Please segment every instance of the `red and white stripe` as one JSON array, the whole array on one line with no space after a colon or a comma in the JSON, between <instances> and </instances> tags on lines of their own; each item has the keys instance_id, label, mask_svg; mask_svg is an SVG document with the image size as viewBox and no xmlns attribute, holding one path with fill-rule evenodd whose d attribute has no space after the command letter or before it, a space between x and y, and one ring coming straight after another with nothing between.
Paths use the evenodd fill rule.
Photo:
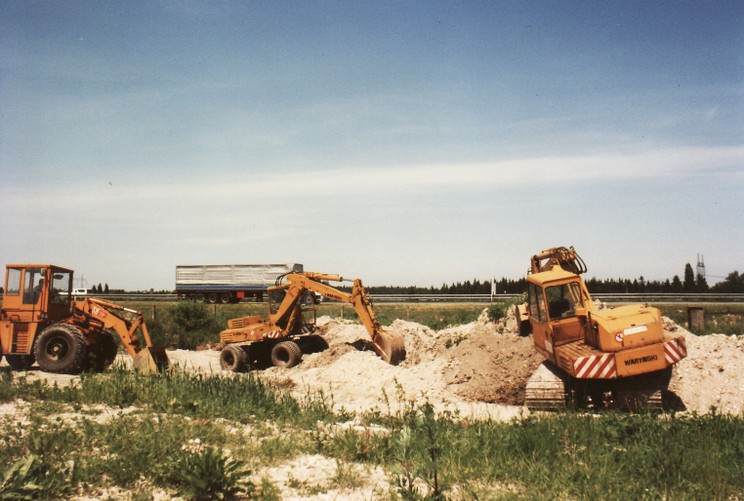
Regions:
<instances>
[{"instance_id":1,"label":"red and white stripe","mask_svg":"<svg viewBox=\"0 0 744 501\"><path fill-rule=\"evenodd\" d=\"M574 369L575 377L579 378L608 379L617 377L617 371L615 359L615 355L611 353L602 355L585 357L579 358L574 361Z\"/></svg>"},{"instance_id":2,"label":"red and white stripe","mask_svg":"<svg viewBox=\"0 0 744 501\"><path fill-rule=\"evenodd\" d=\"M680 337L667 342L664 344L665 358L666 362L670 365L678 362L687 356L687 352L685 339Z\"/></svg>"}]
</instances>

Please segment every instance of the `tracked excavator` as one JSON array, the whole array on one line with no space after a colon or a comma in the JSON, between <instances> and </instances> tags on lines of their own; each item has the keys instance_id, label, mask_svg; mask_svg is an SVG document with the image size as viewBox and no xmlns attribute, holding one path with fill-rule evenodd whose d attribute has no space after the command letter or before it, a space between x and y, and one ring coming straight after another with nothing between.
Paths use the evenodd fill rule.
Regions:
<instances>
[{"instance_id":1,"label":"tracked excavator","mask_svg":"<svg viewBox=\"0 0 744 501\"><path fill-rule=\"evenodd\" d=\"M6 265L2 307L0 311L0 359L3 355L13 370L29 370L35 362L43 372L77 374L84 371L102 371L114 362L118 349L113 333L119 337L128 354L132 357L135 369L142 374L158 373L172 368L164 349L152 345L142 313L91 296L77 302L72 299L73 270L47 264Z\"/></svg>"},{"instance_id":2,"label":"tracked excavator","mask_svg":"<svg viewBox=\"0 0 744 501\"><path fill-rule=\"evenodd\" d=\"M277 279L277 285L268 289L269 315L267 320L259 316L247 316L229 320L226 329L220 333L220 340L225 345L220 355L221 368L237 371L271 366L293 367L301 361L303 352L314 352L327 348L325 341L315 333L316 310L314 301L306 299L317 294L330 300L351 304L365 327L371 339L370 346L381 358L392 365L396 365L405 359L406 353L403 338L382 328L373 311L371 301L360 279L354 279L351 294L330 286L327 282L344 282L343 276L310 272L285 274Z\"/></svg>"},{"instance_id":3,"label":"tracked excavator","mask_svg":"<svg viewBox=\"0 0 744 501\"><path fill-rule=\"evenodd\" d=\"M688 355L684 335L665 332L660 311L647 305L627 305L603 310L593 301L581 276L586 270L586 265L573 248L555 247L532 256L528 276L528 303L517 308L517 321L531 333L536 350L547 359L528 380L525 399L528 408L534 410L559 410L568 407L580 408L663 409L662 391L668 386L672 366Z\"/></svg>"}]
</instances>

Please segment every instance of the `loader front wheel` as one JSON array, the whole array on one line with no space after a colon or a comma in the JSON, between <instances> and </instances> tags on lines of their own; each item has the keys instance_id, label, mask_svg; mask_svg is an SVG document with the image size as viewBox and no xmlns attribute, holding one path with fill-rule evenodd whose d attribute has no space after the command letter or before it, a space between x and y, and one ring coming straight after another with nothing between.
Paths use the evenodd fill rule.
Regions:
<instances>
[{"instance_id":1,"label":"loader front wheel","mask_svg":"<svg viewBox=\"0 0 744 501\"><path fill-rule=\"evenodd\" d=\"M87 361L84 365L83 369L98 372L102 372L113 363L117 355L118 347L113 335L109 332L105 331L99 334L96 344L90 347Z\"/></svg>"},{"instance_id":2,"label":"loader front wheel","mask_svg":"<svg viewBox=\"0 0 744 501\"><path fill-rule=\"evenodd\" d=\"M225 370L230 370L234 372L244 372L247 368L248 364L247 355L241 346L233 345L228 345L220 352L220 366Z\"/></svg>"},{"instance_id":3,"label":"loader front wheel","mask_svg":"<svg viewBox=\"0 0 744 501\"><path fill-rule=\"evenodd\" d=\"M73 374L78 374L83 370L87 352L87 347L82 332L73 325L65 324L54 324L43 330L34 344L34 354L41 369L46 372Z\"/></svg>"},{"instance_id":4,"label":"loader front wheel","mask_svg":"<svg viewBox=\"0 0 744 501\"><path fill-rule=\"evenodd\" d=\"M301 360L302 356L302 352L298 344L292 341L285 341L277 344L272 348L271 355L271 360L273 365L278 367L291 368L298 364Z\"/></svg>"}]
</instances>

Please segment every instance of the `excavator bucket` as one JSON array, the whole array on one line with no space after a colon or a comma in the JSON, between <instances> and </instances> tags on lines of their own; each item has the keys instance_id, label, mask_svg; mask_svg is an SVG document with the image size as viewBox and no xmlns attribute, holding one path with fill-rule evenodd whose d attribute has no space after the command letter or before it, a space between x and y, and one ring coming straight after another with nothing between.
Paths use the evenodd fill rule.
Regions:
<instances>
[{"instance_id":1,"label":"excavator bucket","mask_svg":"<svg viewBox=\"0 0 744 501\"><path fill-rule=\"evenodd\" d=\"M397 365L405 359L406 355L405 343L402 337L398 334L382 330L381 330L373 342L373 346L376 353L384 360L392 365Z\"/></svg>"},{"instance_id":2,"label":"excavator bucket","mask_svg":"<svg viewBox=\"0 0 744 501\"><path fill-rule=\"evenodd\" d=\"M164 347L151 347L149 348L144 348L135 355L133 362L136 372L142 375L166 373L172 372L173 368Z\"/></svg>"}]
</instances>

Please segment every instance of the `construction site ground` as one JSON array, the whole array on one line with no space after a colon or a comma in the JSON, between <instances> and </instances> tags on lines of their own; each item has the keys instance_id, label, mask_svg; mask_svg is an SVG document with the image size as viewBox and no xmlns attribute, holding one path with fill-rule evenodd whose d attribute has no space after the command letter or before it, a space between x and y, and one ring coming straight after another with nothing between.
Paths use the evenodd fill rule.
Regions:
<instances>
[{"instance_id":1,"label":"construction site ground","mask_svg":"<svg viewBox=\"0 0 744 501\"><path fill-rule=\"evenodd\" d=\"M408 357L398 366L387 365L371 351L358 351L359 341L367 339L366 330L358 324L328 317L318 318L319 333L330 345L324 352L304 355L301 364L289 369L273 367L259 372L261 378L301 398L321 393L338 409L359 413L367 411L394 412L401 405L430 403L439 411L449 410L468 417L508 420L525 413L524 396L526 381L543 360L535 351L530 337L519 336L513 315L498 322L490 322L485 311L477 321L436 331L416 323L398 320L385 328L404 336ZM716 412L738 414L744 412L744 335L695 335L665 318L665 329L685 334L689 356L675 366L669 388L681 401L687 412L706 413L715 408ZM219 350L213 347L195 351L181 350L168 351L171 361L179 368L188 372L217 373L227 374L219 367ZM78 377L31 370L29 377L65 384ZM127 365L131 362L121 353L117 362Z\"/></svg>"}]
</instances>

